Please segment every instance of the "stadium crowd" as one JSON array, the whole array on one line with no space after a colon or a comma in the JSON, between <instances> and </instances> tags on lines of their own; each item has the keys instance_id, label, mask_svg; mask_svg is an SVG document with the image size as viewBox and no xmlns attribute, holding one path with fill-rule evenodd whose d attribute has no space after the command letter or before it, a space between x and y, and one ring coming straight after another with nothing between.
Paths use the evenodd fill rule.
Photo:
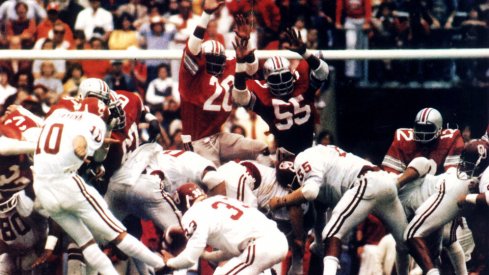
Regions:
<instances>
[{"instance_id":1,"label":"stadium crowd","mask_svg":"<svg viewBox=\"0 0 489 275\"><path fill-rule=\"evenodd\" d=\"M333 68L309 50L346 48L350 49L457 48L486 46L489 17L489 1L425 0L247 1L241 0L63 1L5 0L0 6L0 46L5 49L34 49L63 51L93 49L127 50L128 60L6 60L0 61L0 247L0 274L63 274L120 274L167 274L180 269L202 274L274 274L390 274L394 268L398 274L469 274L484 274L488 269L487 239L483 233L487 215L489 172L489 137L473 140L456 129L444 129L442 114L432 107L419 110L412 129L398 129L382 163L377 165L335 146L332 134L326 130L316 134L321 93ZM373 82L422 83L428 80L486 85L489 78L487 60L447 61L393 61L332 63L350 83ZM183 49L182 61L137 60L138 51L146 49ZM260 62L254 55L254 49L284 49L300 54L301 61L275 57ZM234 49L237 58L226 59L224 49Z\"/></svg>"}]
</instances>

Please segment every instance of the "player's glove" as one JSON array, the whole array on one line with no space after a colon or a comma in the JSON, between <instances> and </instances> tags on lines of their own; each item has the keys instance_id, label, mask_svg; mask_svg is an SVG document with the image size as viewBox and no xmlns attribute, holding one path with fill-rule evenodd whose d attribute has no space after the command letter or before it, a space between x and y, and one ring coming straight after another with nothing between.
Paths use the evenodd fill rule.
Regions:
<instances>
[{"instance_id":1,"label":"player's glove","mask_svg":"<svg viewBox=\"0 0 489 275\"><path fill-rule=\"evenodd\" d=\"M110 113L109 118L109 128L113 130L121 130L125 128L126 120L125 112L123 109L121 102L118 99L117 101L113 101L109 104L108 108Z\"/></svg>"}]
</instances>

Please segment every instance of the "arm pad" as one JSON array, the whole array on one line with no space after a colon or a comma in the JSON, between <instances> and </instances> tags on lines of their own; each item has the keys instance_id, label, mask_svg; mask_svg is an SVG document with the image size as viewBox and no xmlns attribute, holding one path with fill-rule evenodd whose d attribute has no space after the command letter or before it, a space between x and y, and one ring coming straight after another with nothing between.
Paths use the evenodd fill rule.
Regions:
<instances>
[{"instance_id":1,"label":"arm pad","mask_svg":"<svg viewBox=\"0 0 489 275\"><path fill-rule=\"evenodd\" d=\"M251 99L251 95L250 91L246 89L244 90L240 90L236 88L233 88L232 91L232 95L234 102L241 106L248 106L248 103L249 105Z\"/></svg>"},{"instance_id":2,"label":"arm pad","mask_svg":"<svg viewBox=\"0 0 489 275\"><path fill-rule=\"evenodd\" d=\"M318 80L323 81L327 79L329 74L329 68L327 64L327 63L322 60L318 59L319 61L319 65L316 69L312 69L311 72L312 75Z\"/></svg>"},{"instance_id":3,"label":"arm pad","mask_svg":"<svg viewBox=\"0 0 489 275\"><path fill-rule=\"evenodd\" d=\"M428 160L427 158L423 157L418 157L414 159L408 164L408 167L410 167L414 169L419 173L420 177L424 177L426 174L431 173L433 174L436 173L436 163L432 160Z\"/></svg>"},{"instance_id":4,"label":"arm pad","mask_svg":"<svg viewBox=\"0 0 489 275\"><path fill-rule=\"evenodd\" d=\"M216 171L214 170L210 170L206 172L207 173L203 176L202 181L207 187L209 191L210 190L211 190L221 183L224 182L224 178Z\"/></svg>"}]
</instances>

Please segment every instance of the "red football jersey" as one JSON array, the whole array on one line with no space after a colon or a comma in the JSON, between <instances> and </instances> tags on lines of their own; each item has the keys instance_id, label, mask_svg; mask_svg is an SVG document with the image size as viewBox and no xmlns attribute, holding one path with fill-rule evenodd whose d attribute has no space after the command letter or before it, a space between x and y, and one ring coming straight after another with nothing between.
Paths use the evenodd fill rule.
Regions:
<instances>
[{"instance_id":1,"label":"red football jersey","mask_svg":"<svg viewBox=\"0 0 489 275\"><path fill-rule=\"evenodd\" d=\"M437 165L437 174L442 173L452 167L457 167L464 144L460 131L457 129L444 129L438 139L432 143L424 144L414 141L414 133L413 129L398 129L395 134L394 139L382 163L383 169L389 172L401 173L406 169L408 164L416 157L425 157L434 160Z\"/></svg>"},{"instance_id":2,"label":"red football jersey","mask_svg":"<svg viewBox=\"0 0 489 275\"><path fill-rule=\"evenodd\" d=\"M17 191L22 189L26 186L32 182L32 173L30 168L30 164L28 156L24 154L20 154L22 155L0 156L0 191ZM0 125L0 137L3 136L14 139L21 140L22 132L17 128L5 125Z\"/></svg>"},{"instance_id":3,"label":"red football jersey","mask_svg":"<svg viewBox=\"0 0 489 275\"><path fill-rule=\"evenodd\" d=\"M15 111L5 115L3 124L15 128L21 132L23 132L31 128L37 127L41 127L41 126L38 122L42 122L42 119L36 116L29 112L25 112L25 109L21 108L17 108Z\"/></svg>"},{"instance_id":4,"label":"red football jersey","mask_svg":"<svg viewBox=\"0 0 489 275\"><path fill-rule=\"evenodd\" d=\"M45 117L49 117L55 110L60 109L66 109L70 111L78 111L81 105L81 101L79 98L69 97L62 97L56 104L51 107Z\"/></svg>"},{"instance_id":5,"label":"red football jersey","mask_svg":"<svg viewBox=\"0 0 489 275\"><path fill-rule=\"evenodd\" d=\"M207 73L205 66L205 56L202 54L195 56L185 47L179 73L179 90L181 98L181 105L182 133L186 135L191 135L192 140L197 140L220 132L221 126L227 119L232 109L232 103L231 89L234 84L234 76L236 63L235 59L226 60L223 73L217 77Z\"/></svg>"},{"instance_id":6,"label":"red football jersey","mask_svg":"<svg viewBox=\"0 0 489 275\"><path fill-rule=\"evenodd\" d=\"M312 146L313 142L314 125L317 121L318 117L314 102L314 95L317 88L311 87L310 70L309 65L305 60L301 60L294 73L296 80L292 94L289 99L280 99L272 96L265 81L253 80L247 80L247 87L254 95L255 100L251 100L250 108L259 115L269 126L272 133L274 134L278 147L282 147L296 154Z\"/></svg>"},{"instance_id":7,"label":"red football jersey","mask_svg":"<svg viewBox=\"0 0 489 275\"><path fill-rule=\"evenodd\" d=\"M121 101L124 112L125 110L126 122L124 130L120 131L112 131L111 138L118 140L120 143L111 144L107 157L104 161L104 166L106 170L106 174L109 178L127 159L128 153L136 149L139 145L139 138L138 127L142 114L144 106L142 101L138 94L131 92L121 90L117 90L115 93L115 97Z\"/></svg>"}]
</instances>

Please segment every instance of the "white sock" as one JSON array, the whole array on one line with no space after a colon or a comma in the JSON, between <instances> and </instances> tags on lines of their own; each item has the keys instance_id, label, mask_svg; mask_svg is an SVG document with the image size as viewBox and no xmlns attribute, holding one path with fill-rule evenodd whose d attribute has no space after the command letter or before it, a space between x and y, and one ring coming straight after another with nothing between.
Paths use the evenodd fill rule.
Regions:
<instances>
[{"instance_id":1,"label":"white sock","mask_svg":"<svg viewBox=\"0 0 489 275\"><path fill-rule=\"evenodd\" d=\"M115 245L128 256L136 258L149 265L157 269L163 267L164 265L163 259L152 252L145 246L135 238L131 235L127 234L120 243Z\"/></svg>"},{"instance_id":2,"label":"white sock","mask_svg":"<svg viewBox=\"0 0 489 275\"><path fill-rule=\"evenodd\" d=\"M325 256L323 260L324 267L323 271L323 275L334 275L336 274L339 267L339 259L333 256Z\"/></svg>"},{"instance_id":3,"label":"white sock","mask_svg":"<svg viewBox=\"0 0 489 275\"><path fill-rule=\"evenodd\" d=\"M83 255L88 264L90 265L103 275L120 275L113 266L110 260L100 249L97 244L91 244L83 250Z\"/></svg>"},{"instance_id":4,"label":"white sock","mask_svg":"<svg viewBox=\"0 0 489 275\"><path fill-rule=\"evenodd\" d=\"M428 275L440 275L440 273L438 269L436 268L434 268L430 270L425 274Z\"/></svg>"},{"instance_id":5,"label":"white sock","mask_svg":"<svg viewBox=\"0 0 489 275\"><path fill-rule=\"evenodd\" d=\"M447 252L451 262L454 267L455 271L455 274L460 275L464 275L468 274L468 273L465 260L465 254L462 248L462 247L458 241L455 241L448 247L446 249Z\"/></svg>"}]
</instances>

